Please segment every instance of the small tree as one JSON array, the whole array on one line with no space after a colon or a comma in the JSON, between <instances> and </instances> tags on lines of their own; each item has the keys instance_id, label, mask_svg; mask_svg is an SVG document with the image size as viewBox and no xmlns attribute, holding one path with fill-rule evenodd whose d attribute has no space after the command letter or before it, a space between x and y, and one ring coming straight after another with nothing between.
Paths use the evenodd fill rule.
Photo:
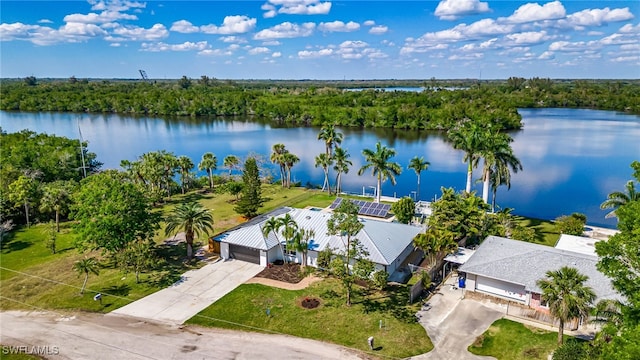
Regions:
<instances>
[{"instance_id":1,"label":"small tree","mask_svg":"<svg viewBox=\"0 0 640 360\"><path fill-rule=\"evenodd\" d=\"M386 287L388 279L389 274L385 271L383 270L379 270L374 272L372 277L373 279L373 283L376 288L380 290L382 290Z\"/></svg>"},{"instance_id":2,"label":"small tree","mask_svg":"<svg viewBox=\"0 0 640 360\"><path fill-rule=\"evenodd\" d=\"M130 244L116 255L116 261L120 268L126 272L134 272L136 279L136 283L140 283L140 273L146 271L153 269L158 260L155 254L154 243L150 241L147 240L141 241Z\"/></svg>"},{"instance_id":3,"label":"small tree","mask_svg":"<svg viewBox=\"0 0 640 360\"><path fill-rule=\"evenodd\" d=\"M239 182L235 181L231 181L225 185L227 192L235 197L235 200L238 201L239 199L239 194L242 192L243 188L243 184Z\"/></svg>"},{"instance_id":4,"label":"small tree","mask_svg":"<svg viewBox=\"0 0 640 360\"><path fill-rule=\"evenodd\" d=\"M45 231L46 239L45 246L49 249L51 250L52 254L56 254L56 249L57 231L55 223L51 220L48 227Z\"/></svg>"},{"instance_id":5,"label":"small tree","mask_svg":"<svg viewBox=\"0 0 640 360\"><path fill-rule=\"evenodd\" d=\"M261 207L265 200L261 194L261 184L257 164L255 158L248 158L245 162L242 178L243 182L242 196L233 210L247 218L254 218L258 213L258 209Z\"/></svg>"},{"instance_id":6,"label":"small tree","mask_svg":"<svg viewBox=\"0 0 640 360\"><path fill-rule=\"evenodd\" d=\"M584 231L584 227L586 223L586 215L578 213L574 213L569 216L564 215L556 218L555 223L557 231L564 234L579 236L583 235Z\"/></svg>"},{"instance_id":7,"label":"small tree","mask_svg":"<svg viewBox=\"0 0 640 360\"><path fill-rule=\"evenodd\" d=\"M181 204L175 207L172 212L166 220L167 224L165 230L166 235L173 234L179 231L184 231L187 248L187 259L191 261L193 254L193 243L195 235L205 234L206 235L213 231L213 216L209 211L200 204L196 202Z\"/></svg>"},{"instance_id":8,"label":"small tree","mask_svg":"<svg viewBox=\"0 0 640 360\"><path fill-rule=\"evenodd\" d=\"M73 268L78 274L80 276L84 273L84 279L80 294L84 294L84 291L87 283L89 272L99 276L99 265L97 261L94 257L89 257L91 258L86 258L79 260L74 263Z\"/></svg>"},{"instance_id":9,"label":"small tree","mask_svg":"<svg viewBox=\"0 0 640 360\"><path fill-rule=\"evenodd\" d=\"M325 247L323 250L318 253L318 257L317 262L318 268L325 270L329 269L330 263L333 256L333 250L329 247Z\"/></svg>"},{"instance_id":10,"label":"small tree","mask_svg":"<svg viewBox=\"0 0 640 360\"><path fill-rule=\"evenodd\" d=\"M397 220L401 223L408 224L411 220L415 214L415 204L413 200L409 197L405 197L392 204L391 208L395 215Z\"/></svg>"}]
</instances>

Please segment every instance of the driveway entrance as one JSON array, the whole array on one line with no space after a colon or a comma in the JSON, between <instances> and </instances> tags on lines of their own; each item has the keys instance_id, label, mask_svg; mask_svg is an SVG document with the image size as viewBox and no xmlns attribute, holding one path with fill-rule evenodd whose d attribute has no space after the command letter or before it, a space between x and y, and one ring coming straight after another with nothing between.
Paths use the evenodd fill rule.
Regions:
<instances>
[{"instance_id":1,"label":"driveway entrance","mask_svg":"<svg viewBox=\"0 0 640 360\"><path fill-rule=\"evenodd\" d=\"M263 270L262 266L238 260L221 261L206 265L202 268L185 272L179 281L169 287L147 296L130 304L115 310L109 314L125 315L173 324L181 324L231 291L241 284L252 278Z\"/></svg>"}]
</instances>

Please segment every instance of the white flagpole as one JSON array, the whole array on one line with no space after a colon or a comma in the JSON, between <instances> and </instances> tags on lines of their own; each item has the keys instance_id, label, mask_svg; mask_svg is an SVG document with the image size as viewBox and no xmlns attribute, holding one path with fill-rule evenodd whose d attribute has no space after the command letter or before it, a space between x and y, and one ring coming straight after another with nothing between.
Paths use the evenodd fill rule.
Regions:
<instances>
[{"instance_id":1,"label":"white flagpole","mask_svg":"<svg viewBox=\"0 0 640 360\"><path fill-rule=\"evenodd\" d=\"M83 143L83 139L79 123L79 119L77 119L77 123L80 139L80 148L82 163L83 174L83 178L86 178L86 169L84 155Z\"/></svg>"}]
</instances>

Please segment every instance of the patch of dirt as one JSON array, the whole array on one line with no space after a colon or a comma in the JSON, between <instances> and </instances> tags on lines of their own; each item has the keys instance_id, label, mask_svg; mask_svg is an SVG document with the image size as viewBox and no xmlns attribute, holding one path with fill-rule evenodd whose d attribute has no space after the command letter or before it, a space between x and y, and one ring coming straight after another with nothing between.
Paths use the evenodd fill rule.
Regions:
<instances>
[{"instance_id":1,"label":"patch of dirt","mask_svg":"<svg viewBox=\"0 0 640 360\"><path fill-rule=\"evenodd\" d=\"M265 278L295 284L299 283L303 279L303 275L300 269L300 264L289 264L275 265L271 264L258 274L255 276L258 277Z\"/></svg>"},{"instance_id":2,"label":"patch of dirt","mask_svg":"<svg viewBox=\"0 0 640 360\"><path fill-rule=\"evenodd\" d=\"M303 298L300 304L303 308L308 309L312 309L317 308L320 304L320 300L316 298L306 297L304 298Z\"/></svg>"}]
</instances>

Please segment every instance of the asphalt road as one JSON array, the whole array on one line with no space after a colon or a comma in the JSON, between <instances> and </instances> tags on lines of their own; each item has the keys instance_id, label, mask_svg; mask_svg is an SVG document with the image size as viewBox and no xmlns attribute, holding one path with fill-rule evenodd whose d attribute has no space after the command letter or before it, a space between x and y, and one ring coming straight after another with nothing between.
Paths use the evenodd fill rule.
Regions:
<instances>
[{"instance_id":1,"label":"asphalt road","mask_svg":"<svg viewBox=\"0 0 640 360\"><path fill-rule=\"evenodd\" d=\"M197 327L180 327L157 323L152 323L125 316L80 313L69 316L53 313L9 311L0 313L0 341L3 353L19 349L25 352L36 350L46 354L47 359L109 360L166 359L278 359L364 359L362 355L353 350L327 343L283 335L249 333ZM19 348L8 346L24 346Z\"/></svg>"}]
</instances>

